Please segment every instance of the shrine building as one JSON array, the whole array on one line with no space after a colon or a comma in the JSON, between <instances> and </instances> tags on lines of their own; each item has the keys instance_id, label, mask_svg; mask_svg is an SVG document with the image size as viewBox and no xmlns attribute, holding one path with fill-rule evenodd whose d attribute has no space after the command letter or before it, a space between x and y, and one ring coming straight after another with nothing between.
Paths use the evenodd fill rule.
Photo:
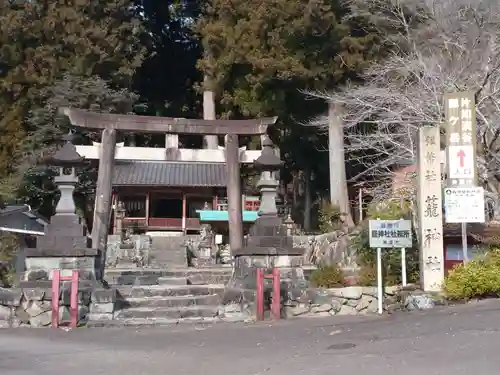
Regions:
<instances>
[{"instance_id":1,"label":"shrine building","mask_svg":"<svg viewBox=\"0 0 500 375\"><path fill-rule=\"evenodd\" d=\"M178 143L176 135L168 134L165 144L172 147L159 148L126 146L122 143L117 144L115 156L115 164L112 182L113 186L113 208L116 208L118 201L122 202L125 209L124 226L133 228L133 232L167 236L199 233L200 224L211 224L216 233L227 234L229 217L226 190L227 179L224 146L217 149L197 149L177 148ZM246 230L256 220L259 207L259 196L242 196L243 225ZM89 160L99 160L100 144L94 141L93 145L81 145L76 147L79 154ZM250 164L261 155L261 150L246 150L245 146L239 149L240 164ZM116 225L115 215L111 216L110 233L114 233Z\"/></svg>"}]
</instances>

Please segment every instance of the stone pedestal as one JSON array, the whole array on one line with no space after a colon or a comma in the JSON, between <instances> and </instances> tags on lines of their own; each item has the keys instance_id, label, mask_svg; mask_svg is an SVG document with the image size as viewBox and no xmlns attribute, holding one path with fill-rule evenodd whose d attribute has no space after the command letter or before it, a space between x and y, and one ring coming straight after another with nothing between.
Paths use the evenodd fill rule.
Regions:
<instances>
[{"instance_id":1,"label":"stone pedestal","mask_svg":"<svg viewBox=\"0 0 500 375\"><path fill-rule=\"evenodd\" d=\"M113 267L126 268L149 267L150 265L151 236L146 235L127 235L125 236L118 234L108 236L106 258L106 267Z\"/></svg>"},{"instance_id":2,"label":"stone pedestal","mask_svg":"<svg viewBox=\"0 0 500 375\"><path fill-rule=\"evenodd\" d=\"M26 281L47 280L52 280L52 271L55 269L61 269L61 276L70 276L73 269L78 270L80 279L85 280L96 280L95 267L96 266L95 259L98 253L96 249L89 248L89 241L87 238L84 227L80 223L78 217L69 215L59 216L57 215L52 218L51 222L47 227L47 233L43 236L37 238L37 248L25 248L25 267L26 271L22 280Z\"/></svg>"},{"instance_id":3,"label":"stone pedestal","mask_svg":"<svg viewBox=\"0 0 500 375\"><path fill-rule=\"evenodd\" d=\"M293 237L287 235L287 227L282 223L282 219L276 216L264 216L258 218L250 230L244 249L233 253L234 257L234 273L231 287L240 287L244 289L256 287L255 268L263 268L269 272L274 268L279 268L282 280L282 284L293 282L299 282L301 283L305 281L302 269L304 262L304 248L293 246Z\"/></svg>"}]
</instances>

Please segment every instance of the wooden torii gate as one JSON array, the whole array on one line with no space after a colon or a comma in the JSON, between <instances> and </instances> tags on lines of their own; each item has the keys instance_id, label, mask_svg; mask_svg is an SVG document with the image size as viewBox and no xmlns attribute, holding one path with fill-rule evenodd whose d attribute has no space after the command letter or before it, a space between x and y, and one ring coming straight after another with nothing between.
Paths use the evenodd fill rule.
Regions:
<instances>
[{"instance_id":1,"label":"wooden torii gate","mask_svg":"<svg viewBox=\"0 0 500 375\"><path fill-rule=\"evenodd\" d=\"M277 117L243 120L209 120L144 116L128 115L104 114L78 109L63 107L59 111L68 117L72 126L77 127L102 131L102 137L96 194L96 203L93 221L92 236L93 246L98 248L101 254L100 264L101 276L103 275L105 261L109 219L111 211L112 182L117 132L177 134L226 135L226 146L227 184L230 242L231 249L240 250L243 245L243 232L238 139L238 135L259 135L266 134L268 126L275 124Z\"/></svg>"}]
</instances>

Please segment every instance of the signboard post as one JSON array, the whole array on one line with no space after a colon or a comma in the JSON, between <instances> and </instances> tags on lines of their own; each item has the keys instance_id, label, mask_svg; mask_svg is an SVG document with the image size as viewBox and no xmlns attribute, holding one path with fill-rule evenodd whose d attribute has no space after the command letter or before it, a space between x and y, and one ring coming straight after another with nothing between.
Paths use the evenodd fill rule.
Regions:
<instances>
[{"instance_id":1,"label":"signboard post","mask_svg":"<svg viewBox=\"0 0 500 375\"><path fill-rule=\"evenodd\" d=\"M412 239L411 220L378 220L369 220L369 243L371 248L377 248L377 294L378 310L379 314L383 314L383 294L382 271L382 248L402 248L402 273L403 285L406 285L406 264L405 249L412 246Z\"/></svg>"},{"instance_id":2,"label":"signboard post","mask_svg":"<svg viewBox=\"0 0 500 375\"><path fill-rule=\"evenodd\" d=\"M476 149L476 118L475 97L474 92L457 92L445 96L446 135L447 153L447 184L448 188L473 188L477 186ZM468 261L467 246L467 221L462 221L462 245L464 256L464 262ZM484 191L483 193L483 212L484 210ZM445 211L449 211L448 206Z\"/></svg>"},{"instance_id":3,"label":"signboard post","mask_svg":"<svg viewBox=\"0 0 500 375\"><path fill-rule=\"evenodd\" d=\"M425 126L419 129L418 170L418 188L419 244L420 280L424 290L430 292L437 292L441 290L444 274L444 265L442 198L440 151L440 127Z\"/></svg>"}]
</instances>

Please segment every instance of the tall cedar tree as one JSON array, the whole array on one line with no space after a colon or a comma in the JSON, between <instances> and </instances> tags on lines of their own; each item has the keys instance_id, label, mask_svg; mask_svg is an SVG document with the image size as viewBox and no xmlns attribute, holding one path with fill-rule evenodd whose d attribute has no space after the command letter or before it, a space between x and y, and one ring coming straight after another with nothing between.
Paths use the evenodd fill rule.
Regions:
<instances>
[{"instance_id":1,"label":"tall cedar tree","mask_svg":"<svg viewBox=\"0 0 500 375\"><path fill-rule=\"evenodd\" d=\"M140 11L144 18L145 26L150 34L152 40L148 47L148 57L137 71L134 77L134 90L140 94L141 101L148 105L145 109L147 114L171 117L199 117L202 113L200 106L200 97L195 88L196 83L201 80L201 75L195 65L201 54L201 47L197 36L192 29L193 20L199 17L201 0L140 0Z\"/></svg>"},{"instance_id":2,"label":"tall cedar tree","mask_svg":"<svg viewBox=\"0 0 500 375\"><path fill-rule=\"evenodd\" d=\"M327 146L327 137L301 125L309 119L327 111L324 101L307 101L302 91L332 89L349 79L356 79L357 75L377 54L378 38L360 19L349 17L348 9L335 0L210 0L196 26L196 30L200 34L205 54L198 64L201 70L211 79L208 84L222 99L219 111L228 117L262 116L276 115L279 119L277 135L287 171L307 171L306 175L315 174L316 189L325 191L328 187L328 153L319 151ZM284 174L284 178L289 181L290 175Z\"/></svg>"},{"instance_id":3,"label":"tall cedar tree","mask_svg":"<svg viewBox=\"0 0 500 375\"><path fill-rule=\"evenodd\" d=\"M89 77L95 75L107 80L111 80L115 86L129 87L132 75L143 59L144 52L143 39L145 35L132 0L38 0L34 1L0 1L0 181L5 181L15 168L18 160L22 159L24 140L30 131L25 120L30 109L43 106L43 95L39 95L43 88L52 86L66 71L78 76Z\"/></svg>"}]
</instances>

